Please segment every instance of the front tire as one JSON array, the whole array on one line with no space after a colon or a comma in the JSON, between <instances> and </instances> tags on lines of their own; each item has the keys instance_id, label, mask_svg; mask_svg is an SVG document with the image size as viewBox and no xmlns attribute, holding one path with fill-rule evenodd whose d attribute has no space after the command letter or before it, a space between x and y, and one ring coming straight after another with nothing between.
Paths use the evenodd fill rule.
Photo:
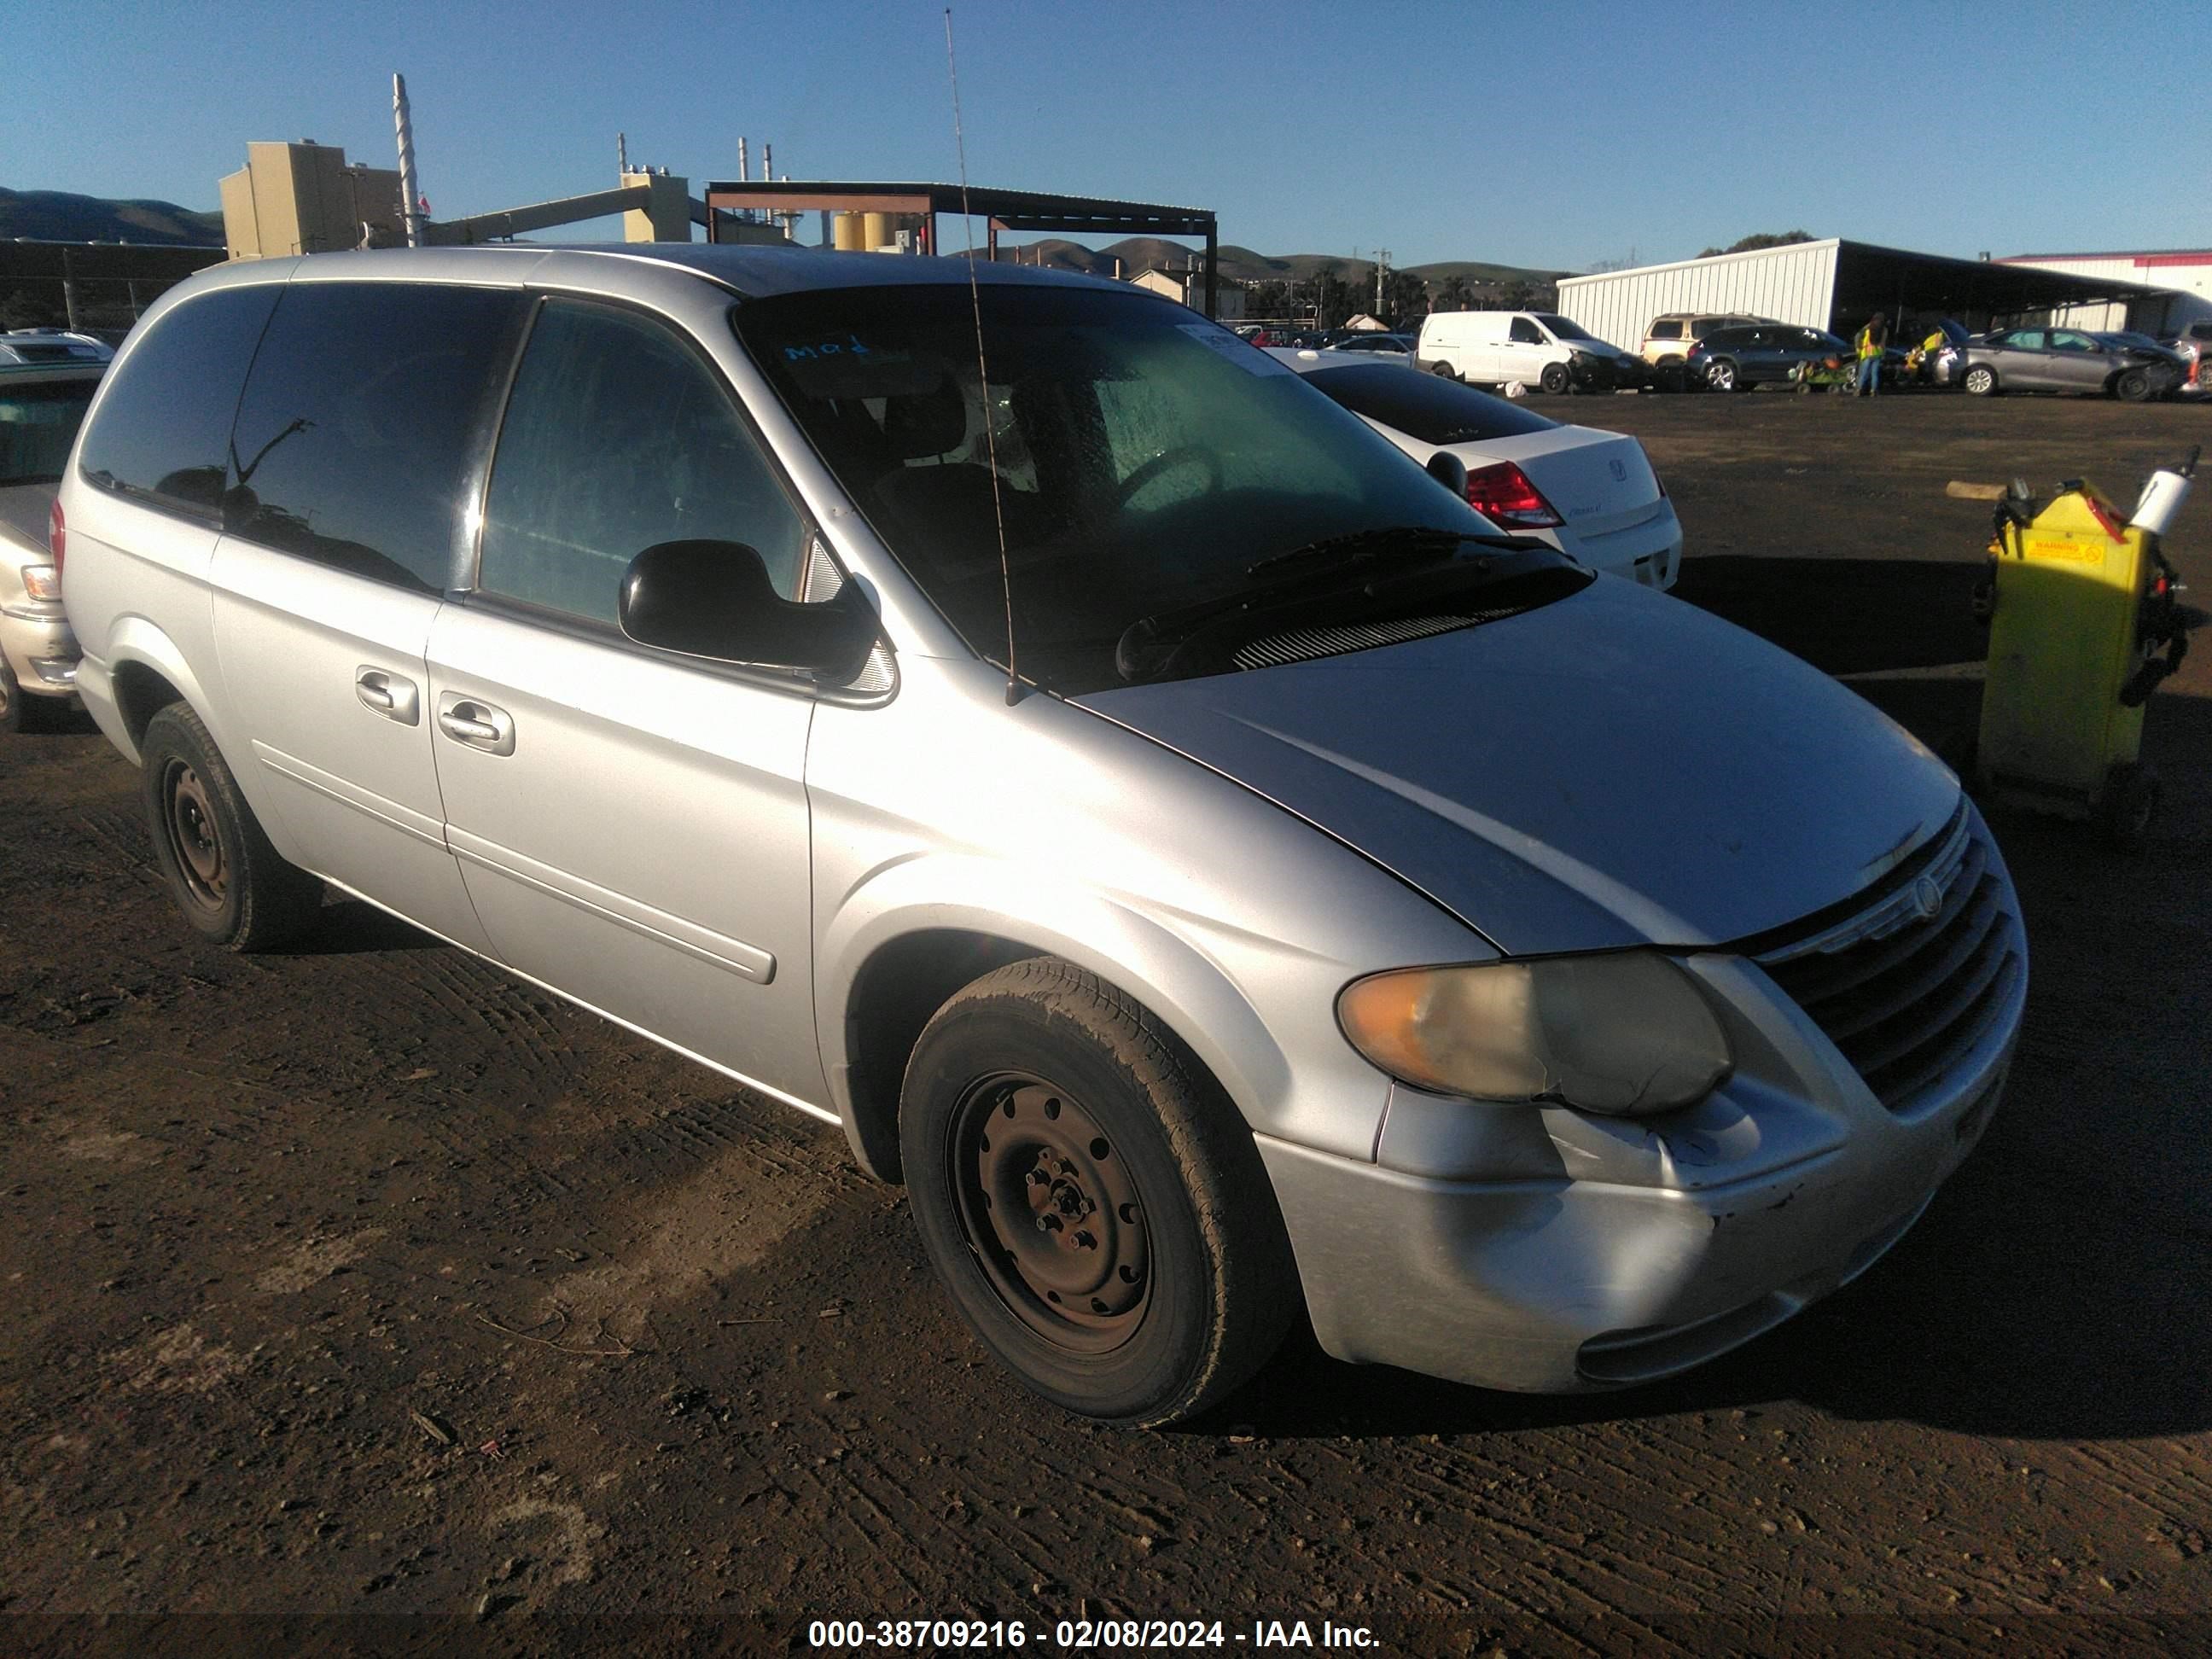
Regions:
<instances>
[{"instance_id":1,"label":"front tire","mask_svg":"<svg viewBox=\"0 0 2212 1659\"><path fill-rule=\"evenodd\" d=\"M155 713L141 743L144 798L158 866L189 922L200 933L235 952L248 953L274 949L296 938L315 921L324 894L321 881L283 860L269 841L236 786L235 779L200 719L188 705L177 702Z\"/></svg>"},{"instance_id":2,"label":"front tire","mask_svg":"<svg viewBox=\"0 0 2212 1659\"><path fill-rule=\"evenodd\" d=\"M1148 1013L1091 974L1054 958L1029 958L995 971L963 989L930 1020L910 1057L902 1097L900 1141L913 1210L927 1254L969 1328L1030 1389L1066 1410L1118 1427L1164 1425L1203 1411L1249 1376L1270 1357L1298 1306L1296 1273L1267 1178L1245 1124L1194 1058Z\"/></svg>"},{"instance_id":3,"label":"front tire","mask_svg":"<svg viewBox=\"0 0 2212 1659\"><path fill-rule=\"evenodd\" d=\"M1962 381L1963 388L1970 396L1988 397L1995 395L1997 389L1996 378L1992 368L1985 365L1972 365L1966 369Z\"/></svg>"},{"instance_id":4,"label":"front tire","mask_svg":"<svg viewBox=\"0 0 2212 1659\"><path fill-rule=\"evenodd\" d=\"M23 730L29 715L19 684L11 668L3 658L0 658L0 732L14 733Z\"/></svg>"},{"instance_id":5,"label":"front tire","mask_svg":"<svg viewBox=\"0 0 2212 1659\"><path fill-rule=\"evenodd\" d=\"M2113 390L2116 396L2124 401L2140 402L2148 400L2151 393L2151 386L2148 375L2140 369L2130 369L2121 374L2114 383Z\"/></svg>"},{"instance_id":6,"label":"front tire","mask_svg":"<svg viewBox=\"0 0 2212 1659\"><path fill-rule=\"evenodd\" d=\"M1555 362L1545 365L1540 373L1539 384L1543 392L1551 395L1565 394L1570 389L1571 379L1567 366Z\"/></svg>"}]
</instances>

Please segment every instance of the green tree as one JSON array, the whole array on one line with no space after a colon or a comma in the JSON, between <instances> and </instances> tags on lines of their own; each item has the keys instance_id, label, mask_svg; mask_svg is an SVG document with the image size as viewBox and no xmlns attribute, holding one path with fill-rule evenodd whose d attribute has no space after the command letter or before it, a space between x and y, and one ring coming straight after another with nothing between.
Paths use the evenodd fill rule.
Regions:
<instances>
[{"instance_id":1,"label":"green tree","mask_svg":"<svg viewBox=\"0 0 2212 1659\"><path fill-rule=\"evenodd\" d=\"M1725 249L1716 246L1705 248L1697 257L1700 258L1717 257L1725 253L1732 253L1802 243L1814 240L1809 232L1799 228L1783 233L1756 233L1742 238Z\"/></svg>"},{"instance_id":2,"label":"green tree","mask_svg":"<svg viewBox=\"0 0 2212 1659\"><path fill-rule=\"evenodd\" d=\"M1475 291L1464 275L1455 274L1445 278L1438 284L1432 295L1431 308L1437 311L1452 311L1474 308Z\"/></svg>"}]
</instances>

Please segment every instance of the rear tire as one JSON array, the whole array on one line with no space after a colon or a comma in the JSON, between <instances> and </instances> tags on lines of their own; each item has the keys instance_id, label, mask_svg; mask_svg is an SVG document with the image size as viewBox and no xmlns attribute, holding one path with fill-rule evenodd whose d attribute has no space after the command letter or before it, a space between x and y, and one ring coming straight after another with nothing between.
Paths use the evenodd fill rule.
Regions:
<instances>
[{"instance_id":1,"label":"rear tire","mask_svg":"<svg viewBox=\"0 0 2212 1659\"><path fill-rule=\"evenodd\" d=\"M1455 381L1460 378L1449 362L1440 360L1431 365L1431 372L1437 377Z\"/></svg>"},{"instance_id":2,"label":"rear tire","mask_svg":"<svg viewBox=\"0 0 2212 1659\"><path fill-rule=\"evenodd\" d=\"M900 1139L910 1200L925 1249L964 1322L1028 1388L1068 1411L1118 1427L1164 1425L1202 1411L1252 1375L1272 1354L1300 1304L1295 1270L1269 1182L1247 1127L1192 1055L1146 1012L1085 970L1042 957L1012 963L967 986L933 1016L911 1055L901 1097Z\"/></svg>"},{"instance_id":3,"label":"rear tire","mask_svg":"<svg viewBox=\"0 0 2212 1659\"><path fill-rule=\"evenodd\" d=\"M1961 382L1964 390L1970 395L1979 397L1991 397L1997 392L1997 381L1993 369L1985 365L1972 365L1966 369Z\"/></svg>"},{"instance_id":4,"label":"rear tire","mask_svg":"<svg viewBox=\"0 0 2212 1659\"><path fill-rule=\"evenodd\" d=\"M284 860L271 845L236 785L234 777L198 716L187 704L177 702L155 713L140 744L143 761L143 790L157 863L187 920L198 932L235 952L248 953L274 949L296 938L316 921L324 893L321 880Z\"/></svg>"},{"instance_id":5,"label":"rear tire","mask_svg":"<svg viewBox=\"0 0 2212 1659\"><path fill-rule=\"evenodd\" d=\"M1731 360L1721 359L1708 363L1705 380L1709 389L1719 392L1731 392L1745 389L1739 382L1737 368Z\"/></svg>"}]
</instances>

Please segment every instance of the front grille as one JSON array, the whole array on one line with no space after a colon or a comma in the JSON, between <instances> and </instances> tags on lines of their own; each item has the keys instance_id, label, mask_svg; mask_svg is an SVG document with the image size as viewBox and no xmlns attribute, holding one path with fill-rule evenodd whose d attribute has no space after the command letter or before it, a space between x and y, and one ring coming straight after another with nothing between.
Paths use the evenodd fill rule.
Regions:
<instances>
[{"instance_id":1,"label":"front grille","mask_svg":"<svg viewBox=\"0 0 2212 1659\"><path fill-rule=\"evenodd\" d=\"M1768 941L1751 955L1821 1029L1890 1111L1911 1114L1954 1066L1978 1045L2009 1007L2025 970L2024 950L2010 887L1992 857L1986 830L1963 805L1949 827L1838 918L1825 913L1793 936Z\"/></svg>"}]
</instances>

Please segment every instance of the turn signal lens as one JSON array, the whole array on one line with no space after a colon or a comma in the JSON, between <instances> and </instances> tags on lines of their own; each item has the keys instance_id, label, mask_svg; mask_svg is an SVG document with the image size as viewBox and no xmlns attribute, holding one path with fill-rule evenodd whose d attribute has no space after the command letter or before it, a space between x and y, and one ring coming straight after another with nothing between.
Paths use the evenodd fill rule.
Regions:
<instances>
[{"instance_id":1,"label":"turn signal lens","mask_svg":"<svg viewBox=\"0 0 2212 1659\"><path fill-rule=\"evenodd\" d=\"M1699 1100L1729 1073L1733 1060L1717 1016L1690 976L1668 959L1648 951L1387 972L1354 981L1338 998L1339 1019L1349 1041L1364 1057L1393 1077L1425 1090L1506 1103L1556 1103L1604 1115L1638 1116L1673 1109Z\"/></svg>"},{"instance_id":2,"label":"turn signal lens","mask_svg":"<svg viewBox=\"0 0 2212 1659\"><path fill-rule=\"evenodd\" d=\"M27 597L34 602L51 603L61 599L60 572L53 564L23 567L21 573Z\"/></svg>"},{"instance_id":3,"label":"turn signal lens","mask_svg":"<svg viewBox=\"0 0 2212 1659\"><path fill-rule=\"evenodd\" d=\"M1521 468L1512 462L1501 462L1469 471L1467 496L1470 505L1494 523L1522 528L1545 528L1560 526L1564 520Z\"/></svg>"}]
</instances>

